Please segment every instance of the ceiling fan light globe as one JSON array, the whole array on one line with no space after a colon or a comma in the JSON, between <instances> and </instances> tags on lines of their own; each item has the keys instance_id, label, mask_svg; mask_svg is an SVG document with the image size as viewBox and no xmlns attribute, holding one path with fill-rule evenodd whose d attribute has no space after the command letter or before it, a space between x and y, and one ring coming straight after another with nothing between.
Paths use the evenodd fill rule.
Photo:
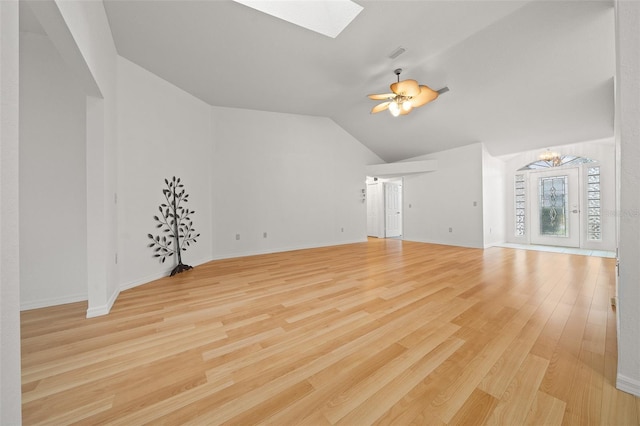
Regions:
<instances>
[{"instance_id":1,"label":"ceiling fan light globe","mask_svg":"<svg viewBox=\"0 0 640 426\"><path fill-rule=\"evenodd\" d=\"M395 102L391 102L388 108L391 114L395 117L397 117L400 113L400 107L397 102L393 101Z\"/></svg>"},{"instance_id":2,"label":"ceiling fan light globe","mask_svg":"<svg viewBox=\"0 0 640 426\"><path fill-rule=\"evenodd\" d=\"M411 111L413 108L413 106L410 99L409 101L407 98L402 104L402 109L407 112Z\"/></svg>"}]
</instances>

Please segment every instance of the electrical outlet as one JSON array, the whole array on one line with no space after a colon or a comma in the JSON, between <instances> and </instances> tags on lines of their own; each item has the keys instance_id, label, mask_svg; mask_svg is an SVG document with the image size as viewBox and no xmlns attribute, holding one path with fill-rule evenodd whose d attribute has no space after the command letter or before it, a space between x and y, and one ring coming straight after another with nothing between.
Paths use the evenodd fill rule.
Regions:
<instances>
[{"instance_id":1,"label":"electrical outlet","mask_svg":"<svg viewBox=\"0 0 640 426\"><path fill-rule=\"evenodd\" d=\"M453 232L452 227L449 227L449 233L452 233Z\"/></svg>"},{"instance_id":2,"label":"electrical outlet","mask_svg":"<svg viewBox=\"0 0 640 426\"><path fill-rule=\"evenodd\" d=\"M240 240L240 234L236 234L236 240Z\"/></svg>"},{"instance_id":3,"label":"electrical outlet","mask_svg":"<svg viewBox=\"0 0 640 426\"><path fill-rule=\"evenodd\" d=\"M342 226L341 231L342 232L344 232L344 228Z\"/></svg>"},{"instance_id":4,"label":"electrical outlet","mask_svg":"<svg viewBox=\"0 0 640 426\"><path fill-rule=\"evenodd\" d=\"M267 232L263 232L263 238L267 238Z\"/></svg>"}]
</instances>

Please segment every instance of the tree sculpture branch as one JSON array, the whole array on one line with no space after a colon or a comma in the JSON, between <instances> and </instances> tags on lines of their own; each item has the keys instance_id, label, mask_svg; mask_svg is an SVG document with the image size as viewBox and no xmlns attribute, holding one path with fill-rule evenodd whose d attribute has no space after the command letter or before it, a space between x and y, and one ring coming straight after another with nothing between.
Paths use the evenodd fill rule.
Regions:
<instances>
[{"instance_id":1,"label":"tree sculpture branch","mask_svg":"<svg viewBox=\"0 0 640 426\"><path fill-rule=\"evenodd\" d=\"M160 215L155 215L156 227L162 234L154 236L148 233L148 237L151 241L148 246L154 250L153 256L163 263L169 258L175 255L177 264L171 272L171 276L193 268L182 263L182 254L192 243L196 243L200 234L196 232L190 216L196 212L184 207L181 203L187 203L189 195L185 193L184 185L181 183L181 179L174 176L171 180L165 179L166 188L162 190L165 200L158 208Z\"/></svg>"}]
</instances>

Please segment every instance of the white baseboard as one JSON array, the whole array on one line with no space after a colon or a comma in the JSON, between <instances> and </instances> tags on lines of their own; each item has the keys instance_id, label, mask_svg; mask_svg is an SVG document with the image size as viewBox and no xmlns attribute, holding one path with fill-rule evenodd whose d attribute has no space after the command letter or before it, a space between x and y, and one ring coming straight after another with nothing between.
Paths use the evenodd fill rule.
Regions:
<instances>
[{"instance_id":1,"label":"white baseboard","mask_svg":"<svg viewBox=\"0 0 640 426\"><path fill-rule=\"evenodd\" d=\"M46 299L32 301L22 302L20 308L21 311L23 311L48 307L72 303L80 302L88 300L87 294L77 294L75 295L71 295Z\"/></svg>"},{"instance_id":2,"label":"white baseboard","mask_svg":"<svg viewBox=\"0 0 640 426\"><path fill-rule=\"evenodd\" d=\"M120 292L119 290L116 290L111 296L105 305L89 308L87 309L86 318L91 318L105 315L109 314L110 311L118 296Z\"/></svg>"},{"instance_id":3,"label":"white baseboard","mask_svg":"<svg viewBox=\"0 0 640 426\"><path fill-rule=\"evenodd\" d=\"M292 251L335 246L367 242L366 238L363 239L351 240L322 244L314 244L289 246L285 246L260 250L255 250L239 252L234 252L226 253L215 256L212 260L218 260L266 254L279 253Z\"/></svg>"},{"instance_id":4,"label":"white baseboard","mask_svg":"<svg viewBox=\"0 0 640 426\"><path fill-rule=\"evenodd\" d=\"M630 378L620 374L618 374L617 377L616 387L620 390L629 393L638 397L640 397L640 381L635 379Z\"/></svg>"},{"instance_id":5,"label":"white baseboard","mask_svg":"<svg viewBox=\"0 0 640 426\"><path fill-rule=\"evenodd\" d=\"M493 247L499 247L504 244L505 244L505 241L503 239L502 241L498 241L484 244L484 249L492 248Z\"/></svg>"},{"instance_id":6,"label":"white baseboard","mask_svg":"<svg viewBox=\"0 0 640 426\"><path fill-rule=\"evenodd\" d=\"M449 246L469 248L484 249L484 245L479 245L467 242L456 242L439 240L425 239L407 237L405 236L402 240L428 244L445 245Z\"/></svg>"},{"instance_id":7,"label":"white baseboard","mask_svg":"<svg viewBox=\"0 0 640 426\"><path fill-rule=\"evenodd\" d=\"M205 260L195 261L189 261L188 264L195 266L201 265L212 261L242 257L291 251L308 249L326 247L349 244L366 242L366 239L358 239L324 244L320 245L316 244L280 247L261 250L256 250L237 252L224 253ZM120 291L122 291L136 287L168 276L173 268L173 266L163 269L156 273L148 275L120 285Z\"/></svg>"},{"instance_id":8,"label":"white baseboard","mask_svg":"<svg viewBox=\"0 0 640 426\"><path fill-rule=\"evenodd\" d=\"M164 267L159 271L155 273L144 276L135 280L120 284L120 291L128 290L129 289L169 276L171 271L176 266L174 265L168 267ZM213 259L208 259L204 260L203 259L199 260L186 262L190 265L197 266L206 263Z\"/></svg>"}]
</instances>

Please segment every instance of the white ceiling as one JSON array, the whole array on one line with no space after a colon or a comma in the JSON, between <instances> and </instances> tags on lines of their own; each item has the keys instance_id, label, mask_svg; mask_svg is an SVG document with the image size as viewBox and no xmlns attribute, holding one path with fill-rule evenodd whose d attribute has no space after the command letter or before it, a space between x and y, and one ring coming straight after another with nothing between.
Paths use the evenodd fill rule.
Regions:
<instances>
[{"instance_id":1,"label":"white ceiling","mask_svg":"<svg viewBox=\"0 0 640 426\"><path fill-rule=\"evenodd\" d=\"M612 1L410 1L354 0L365 8L335 40L230 1L173 1L105 0L105 7L119 54L212 105L329 117L386 161L394 161L482 141L494 156L613 136L614 17ZM448 85L450 92L406 116L393 118L386 112L372 115L368 112L376 104L365 96L370 93L385 93L395 79L393 69L403 67L402 78L412 78L437 90ZM407 52L392 61L387 56L401 45Z\"/></svg>"}]
</instances>

